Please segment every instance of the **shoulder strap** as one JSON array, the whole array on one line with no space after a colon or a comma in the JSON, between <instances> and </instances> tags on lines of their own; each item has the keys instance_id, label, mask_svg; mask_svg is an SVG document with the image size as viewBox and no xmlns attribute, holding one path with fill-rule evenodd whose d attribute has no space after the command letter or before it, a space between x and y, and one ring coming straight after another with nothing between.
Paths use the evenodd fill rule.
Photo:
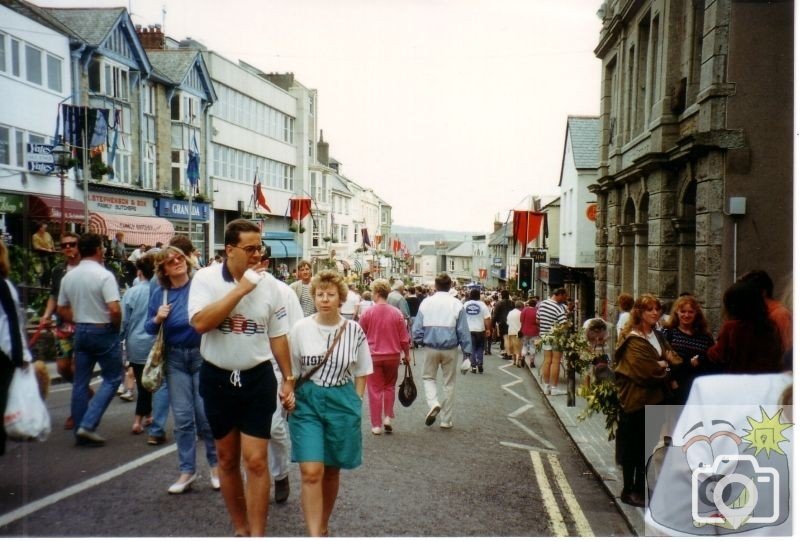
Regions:
<instances>
[{"instance_id":1,"label":"shoulder strap","mask_svg":"<svg viewBox=\"0 0 800 541\"><path fill-rule=\"evenodd\" d=\"M298 384L301 380L303 381L307 381L327 362L340 339L343 334L344 330L347 325L347 320L345 323L341 325L333 341L327 351L321 363L316 366L300 378L299 379Z\"/></svg>"},{"instance_id":2,"label":"shoulder strap","mask_svg":"<svg viewBox=\"0 0 800 541\"><path fill-rule=\"evenodd\" d=\"M163 290L162 305L164 305L168 304L168 291L165 287Z\"/></svg>"}]
</instances>

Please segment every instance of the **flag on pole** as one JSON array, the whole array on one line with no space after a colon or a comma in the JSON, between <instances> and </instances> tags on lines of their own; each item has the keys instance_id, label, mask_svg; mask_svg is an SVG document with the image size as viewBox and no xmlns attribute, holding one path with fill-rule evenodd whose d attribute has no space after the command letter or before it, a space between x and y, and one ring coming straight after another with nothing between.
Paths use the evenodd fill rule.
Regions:
<instances>
[{"instance_id":1,"label":"flag on pole","mask_svg":"<svg viewBox=\"0 0 800 541\"><path fill-rule=\"evenodd\" d=\"M361 229L362 239L362 241L365 246L372 246L370 240L368 233L368 231L366 227L365 227Z\"/></svg>"},{"instance_id":2,"label":"flag on pole","mask_svg":"<svg viewBox=\"0 0 800 541\"><path fill-rule=\"evenodd\" d=\"M528 244L538 238L540 233L542 224L544 217L544 213L532 211L518 210L513 210L513 236L516 242L520 242L523 254Z\"/></svg>"},{"instance_id":3,"label":"flag on pole","mask_svg":"<svg viewBox=\"0 0 800 541\"><path fill-rule=\"evenodd\" d=\"M199 160L200 156L195 135L193 134L190 148L188 151L188 157L186 174L188 182L193 189L196 189L198 184L200 174L199 173Z\"/></svg>"},{"instance_id":4,"label":"flag on pole","mask_svg":"<svg viewBox=\"0 0 800 541\"><path fill-rule=\"evenodd\" d=\"M311 207L312 201L310 197L304 197L294 197L289 199L290 207L290 217L292 221L302 221L305 217L311 213Z\"/></svg>"},{"instance_id":5,"label":"flag on pole","mask_svg":"<svg viewBox=\"0 0 800 541\"><path fill-rule=\"evenodd\" d=\"M270 207L268 205L265 197L261 188L261 183L258 181L257 172L254 176L253 188L254 190L254 206L257 212L259 206L263 208L268 212L272 212Z\"/></svg>"}]
</instances>

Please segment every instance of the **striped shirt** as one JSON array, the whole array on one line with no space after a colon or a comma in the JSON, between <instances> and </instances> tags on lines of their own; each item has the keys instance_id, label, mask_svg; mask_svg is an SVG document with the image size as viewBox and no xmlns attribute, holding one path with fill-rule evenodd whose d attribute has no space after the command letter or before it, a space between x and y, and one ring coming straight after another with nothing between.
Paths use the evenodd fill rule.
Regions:
<instances>
[{"instance_id":1,"label":"striped shirt","mask_svg":"<svg viewBox=\"0 0 800 541\"><path fill-rule=\"evenodd\" d=\"M540 332L541 335L550 334L555 326L566 322L566 310L564 306L551 299L546 299L537 305L537 317L539 322Z\"/></svg>"},{"instance_id":2,"label":"striped shirt","mask_svg":"<svg viewBox=\"0 0 800 541\"><path fill-rule=\"evenodd\" d=\"M373 372L372 360L366 336L360 325L356 321L348 320L335 326L326 326L318 324L313 315L300 320L290 331L293 373L296 377L300 377L322 362L341 325L345 324L345 330L330 357L321 368L312 375L311 381L318 385L325 387L341 386L359 376L365 376Z\"/></svg>"}]
</instances>

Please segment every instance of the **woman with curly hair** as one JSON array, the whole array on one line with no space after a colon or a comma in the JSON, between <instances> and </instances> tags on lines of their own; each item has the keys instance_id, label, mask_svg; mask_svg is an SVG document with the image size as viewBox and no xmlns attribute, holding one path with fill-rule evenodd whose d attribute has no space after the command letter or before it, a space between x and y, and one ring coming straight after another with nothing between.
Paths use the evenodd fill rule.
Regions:
<instances>
[{"instance_id":1,"label":"woman with curly hair","mask_svg":"<svg viewBox=\"0 0 800 541\"><path fill-rule=\"evenodd\" d=\"M682 295L674 302L669 319L665 326L663 334L669 344L682 359L683 363L674 367L672 371L672 378L677 384L677 388L672 392L671 403L677 405L685 404L694 378L709 372L707 352L714 343L705 315L697 299L690 295Z\"/></svg>"},{"instance_id":2,"label":"woman with curly hair","mask_svg":"<svg viewBox=\"0 0 800 541\"><path fill-rule=\"evenodd\" d=\"M355 469L362 462L362 438L361 433L362 403L367 377L374 371L367 338L359 323L341 316L340 309L349 291L340 274L327 270L321 272L311 280L311 295L314 300L316 313L299 321L290 332L293 373L298 379L295 394L295 408L289 418L292 447L292 460L299 463L302 483L301 502L309 536L327 536L329 522L338 494L340 469Z\"/></svg>"},{"instance_id":3,"label":"woman with curly hair","mask_svg":"<svg viewBox=\"0 0 800 541\"><path fill-rule=\"evenodd\" d=\"M645 406L663 404L669 391L670 365L679 363L680 359L661 335L655 330L662 313L662 305L654 295L644 294L636 300L630 312L630 318L623 329L615 354L615 379L621 408L617 438L617 442L623 473L623 486L621 500L629 505L645 507Z\"/></svg>"}]
</instances>

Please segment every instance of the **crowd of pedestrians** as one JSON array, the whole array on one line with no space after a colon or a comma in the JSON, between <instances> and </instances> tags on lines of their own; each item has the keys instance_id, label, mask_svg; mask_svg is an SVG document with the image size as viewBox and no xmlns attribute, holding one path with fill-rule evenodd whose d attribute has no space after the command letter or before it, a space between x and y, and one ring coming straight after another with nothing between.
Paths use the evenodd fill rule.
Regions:
<instances>
[{"instance_id":1,"label":"crowd of pedestrians","mask_svg":"<svg viewBox=\"0 0 800 541\"><path fill-rule=\"evenodd\" d=\"M178 235L156 250L142 244L127 255L122 234L106 246L99 235L66 233L59 238L63 261L51 268L50 295L41 319L57 336L57 372L73 384L70 416L64 423L78 445L101 446L106 442L97 429L127 370L136 383L132 436L148 432L147 444L160 445L168 439L164 429L170 411L174 419L173 436L178 448L178 479L166 489L175 495L189 491L199 478L196 445L204 447L210 487L221 492L236 536L262 536L266 533L271 480L276 502L285 502L290 493L288 475L291 461L299 464L302 508L309 536L325 536L338 495L341 469L357 468L362 462L362 403L366 394L371 432L376 436L393 434L398 370L418 354L422 360L422 385L428 413L419 421L447 432L457 421L454 409L457 374L484 374L484 360L497 343L500 358L517 367L537 367L545 394L564 395L562 348L551 338L573 318L565 289L556 287L545 300L502 289L491 291L476 287L459 287L445 272L437 276L432 287L408 284L401 279L375 280L363 291L333 270L313 273L310 261L300 261L290 285L269 273L269 248L263 246L259 228L247 220L235 220L225 227L225 256L203 267L189 238ZM617 325L592 317L580 328L595 356L583 386L612 379L620 403L617 457L623 473L622 501L633 506L645 505L645 406L686 403L694 381L709 374L775 373L791 369L791 312L773 297L773 282L764 271L753 271L734 283L724 294L725 321L713 335L699 301L689 293L681 294L665 317L661 301L653 295L619 295ZM31 361L19 316L19 301L8 277L7 249L0 241L0 406L4 403L13 368ZM142 386L143 367L161 327L166 345L166 382L152 393ZM130 263L136 274L124 278L125 294L121 298L118 278L103 265L110 259ZM95 392L89 384L96 364L103 380ZM612 335L616 344L614 353L605 350ZM6 435L0 430L0 452Z\"/></svg>"}]
</instances>

